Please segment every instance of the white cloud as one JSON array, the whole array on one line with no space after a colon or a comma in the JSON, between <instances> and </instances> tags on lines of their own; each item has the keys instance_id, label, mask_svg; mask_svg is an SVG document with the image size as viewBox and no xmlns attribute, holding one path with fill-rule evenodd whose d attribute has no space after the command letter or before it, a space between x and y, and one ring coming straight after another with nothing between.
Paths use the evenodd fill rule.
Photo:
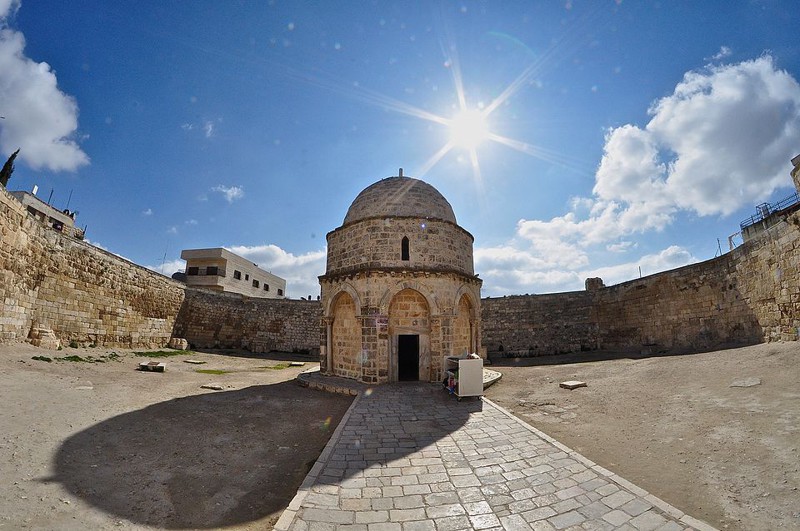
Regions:
<instances>
[{"instance_id":1,"label":"white cloud","mask_svg":"<svg viewBox=\"0 0 800 531\"><path fill-rule=\"evenodd\" d=\"M231 203L235 200L240 199L244 197L244 192L243 187L237 186L233 186L227 187L223 185L218 185L211 188L211 191L216 192L223 194L226 200Z\"/></svg>"},{"instance_id":2,"label":"white cloud","mask_svg":"<svg viewBox=\"0 0 800 531\"><path fill-rule=\"evenodd\" d=\"M230 251L256 263L259 267L287 280L287 296L294 298L306 297L310 295L315 299L320 292L319 283L317 277L325 273L326 257L326 250L314 251L300 255L296 255L285 251L274 244L257 246L235 246L225 247Z\"/></svg>"},{"instance_id":3,"label":"white cloud","mask_svg":"<svg viewBox=\"0 0 800 531\"><path fill-rule=\"evenodd\" d=\"M678 246L671 246L657 253L644 255L635 260L620 264L593 268L589 266L571 269L560 267L556 264L548 264L537 257L539 252L532 250L525 250L509 246L501 246L490 248L476 248L474 252L476 270L484 281L483 296L500 296L510 294L537 293L547 293L584 290L585 278L601 277L606 285L612 285L638 278L640 266L643 275L649 275L687 265L699 261L687 250Z\"/></svg>"},{"instance_id":4,"label":"white cloud","mask_svg":"<svg viewBox=\"0 0 800 531\"><path fill-rule=\"evenodd\" d=\"M0 21L14 15L20 6L20 0L0 0Z\"/></svg>"},{"instance_id":5,"label":"white cloud","mask_svg":"<svg viewBox=\"0 0 800 531\"><path fill-rule=\"evenodd\" d=\"M195 219L189 219L184 222L187 225L198 225L198 221Z\"/></svg>"},{"instance_id":6,"label":"white cloud","mask_svg":"<svg viewBox=\"0 0 800 531\"><path fill-rule=\"evenodd\" d=\"M151 208L147 208L146 210L142 211L142 215L145 216L150 216L154 213L153 212Z\"/></svg>"},{"instance_id":7,"label":"white cloud","mask_svg":"<svg viewBox=\"0 0 800 531\"><path fill-rule=\"evenodd\" d=\"M670 95L655 102L649 110L651 119L644 129L629 124L610 130L606 137L605 152L596 176L595 194L602 200L624 202L630 208L642 202L641 211L650 213L638 219L655 228L668 223L676 210L692 211L700 215L728 215L744 206L763 201L776 189L789 184L790 160L800 143L800 85L786 72L776 68L770 55L732 65L710 66L704 70L688 72Z\"/></svg>"},{"instance_id":8,"label":"white cloud","mask_svg":"<svg viewBox=\"0 0 800 531\"><path fill-rule=\"evenodd\" d=\"M687 250L679 246L674 245L655 254L645 255L635 261L584 271L584 278L601 277L606 285L612 285L634 279L639 277L639 268L641 268L641 275L645 276L695 263L699 261Z\"/></svg>"},{"instance_id":9,"label":"white cloud","mask_svg":"<svg viewBox=\"0 0 800 531\"><path fill-rule=\"evenodd\" d=\"M622 253L626 252L631 249L638 247L638 243L631 241L621 241L613 243L607 245L606 248L609 252Z\"/></svg>"},{"instance_id":10,"label":"white cloud","mask_svg":"<svg viewBox=\"0 0 800 531\"><path fill-rule=\"evenodd\" d=\"M7 16L13 15L20 3L14 0L0 0L0 102L0 107L5 118L0 125L0 149L4 153L10 153L20 147L19 158L35 170L44 168L54 171L73 171L89 163L89 158L82 150L75 139L78 126L78 106L74 98L59 90L55 73L47 63L34 61L24 55L25 41L23 34L6 27Z\"/></svg>"},{"instance_id":11,"label":"white cloud","mask_svg":"<svg viewBox=\"0 0 800 531\"><path fill-rule=\"evenodd\" d=\"M697 261L687 250L674 246L628 263L595 269L589 265L599 245L613 253L627 252L637 246L630 236L666 229L678 215L690 213L702 216L731 214L741 208L764 201L778 188L790 185L790 160L800 144L800 85L787 72L777 69L769 54L750 61L720 66L710 65L700 71L687 72L671 94L654 102L648 110L651 119L644 128L629 123L609 130L605 138L604 154L596 173L592 197L571 198L569 211L548 221L523 219L518 222L515 238L504 246L475 250L476 270L482 275L489 295L582 289L585 277L600 276L609 284L637 277L639 265L645 275ZM731 52L723 47L719 58Z\"/></svg>"},{"instance_id":12,"label":"white cloud","mask_svg":"<svg viewBox=\"0 0 800 531\"><path fill-rule=\"evenodd\" d=\"M203 126L203 130L206 138L210 138L214 135L215 129L214 123L211 121L206 121Z\"/></svg>"},{"instance_id":13,"label":"white cloud","mask_svg":"<svg viewBox=\"0 0 800 531\"><path fill-rule=\"evenodd\" d=\"M726 46L721 46L719 51L711 57L711 60L720 60L729 57L732 53L731 47Z\"/></svg>"},{"instance_id":14,"label":"white cloud","mask_svg":"<svg viewBox=\"0 0 800 531\"><path fill-rule=\"evenodd\" d=\"M185 131L190 131L194 129L194 124L189 123L185 123L181 125L181 128Z\"/></svg>"},{"instance_id":15,"label":"white cloud","mask_svg":"<svg viewBox=\"0 0 800 531\"><path fill-rule=\"evenodd\" d=\"M171 226L166 230L167 234L174 235L178 234L178 231L177 226Z\"/></svg>"},{"instance_id":16,"label":"white cloud","mask_svg":"<svg viewBox=\"0 0 800 531\"><path fill-rule=\"evenodd\" d=\"M145 267L151 270L162 274L168 277L170 277L176 272L184 270L185 266L185 261L181 259L177 259L162 263L157 266L153 265L145 265Z\"/></svg>"}]
</instances>

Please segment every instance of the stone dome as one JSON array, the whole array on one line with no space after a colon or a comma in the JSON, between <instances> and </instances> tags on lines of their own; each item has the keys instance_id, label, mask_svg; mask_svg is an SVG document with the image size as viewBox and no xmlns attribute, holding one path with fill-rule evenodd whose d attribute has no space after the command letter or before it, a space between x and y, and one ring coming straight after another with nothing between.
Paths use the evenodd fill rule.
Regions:
<instances>
[{"instance_id":1,"label":"stone dome","mask_svg":"<svg viewBox=\"0 0 800 531\"><path fill-rule=\"evenodd\" d=\"M442 220L456 224L456 219L452 207L442 194L432 186L420 180L407 177L389 177L375 183L366 188L358 195L349 208L344 220L344 225L361 220L373 218L402 217L413 217Z\"/></svg>"}]
</instances>

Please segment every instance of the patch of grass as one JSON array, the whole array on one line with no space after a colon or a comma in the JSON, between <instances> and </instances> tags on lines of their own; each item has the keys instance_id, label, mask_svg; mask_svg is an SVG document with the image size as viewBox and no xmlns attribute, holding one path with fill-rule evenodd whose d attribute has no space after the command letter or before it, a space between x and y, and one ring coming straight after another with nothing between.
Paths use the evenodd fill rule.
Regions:
<instances>
[{"instance_id":1,"label":"patch of grass","mask_svg":"<svg viewBox=\"0 0 800 531\"><path fill-rule=\"evenodd\" d=\"M134 354L138 356L148 357L153 358L168 357L193 354L193 351L189 350L161 350L157 351L135 351Z\"/></svg>"},{"instance_id":2,"label":"patch of grass","mask_svg":"<svg viewBox=\"0 0 800 531\"><path fill-rule=\"evenodd\" d=\"M109 361L121 361L122 356L115 352L112 352L107 355L102 355L98 357L89 356L83 357L76 355L72 355L61 357L50 358L45 356L35 356L31 359L42 361L51 362L53 361L60 362L68 361L66 362L102 363Z\"/></svg>"},{"instance_id":3,"label":"patch of grass","mask_svg":"<svg viewBox=\"0 0 800 531\"><path fill-rule=\"evenodd\" d=\"M286 363L282 363L272 366L264 366L256 367L259 369L276 370L280 370L285 369L290 367L290 364Z\"/></svg>"},{"instance_id":4,"label":"patch of grass","mask_svg":"<svg viewBox=\"0 0 800 531\"><path fill-rule=\"evenodd\" d=\"M72 348L78 348L79 346L78 342L75 340L71 340L69 343L69 347Z\"/></svg>"},{"instance_id":5,"label":"patch of grass","mask_svg":"<svg viewBox=\"0 0 800 531\"><path fill-rule=\"evenodd\" d=\"M205 374L211 374L218 375L225 374L233 372L233 371L226 370L212 369L198 369L194 372Z\"/></svg>"},{"instance_id":6,"label":"patch of grass","mask_svg":"<svg viewBox=\"0 0 800 531\"><path fill-rule=\"evenodd\" d=\"M82 357L78 355L71 355L63 357L55 359L58 361L83 362L87 362L92 363L93 361L90 356L88 359Z\"/></svg>"}]
</instances>

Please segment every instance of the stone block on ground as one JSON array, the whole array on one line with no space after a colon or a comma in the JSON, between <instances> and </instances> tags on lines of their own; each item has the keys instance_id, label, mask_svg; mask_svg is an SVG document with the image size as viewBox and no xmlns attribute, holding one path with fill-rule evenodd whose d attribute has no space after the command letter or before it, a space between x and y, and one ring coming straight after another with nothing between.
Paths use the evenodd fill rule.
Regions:
<instances>
[{"instance_id":1,"label":"stone block on ground","mask_svg":"<svg viewBox=\"0 0 800 531\"><path fill-rule=\"evenodd\" d=\"M750 377L734 380L730 385L730 387L751 387L756 386L761 384L761 379L756 377Z\"/></svg>"},{"instance_id":2,"label":"stone block on ground","mask_svg":"<svg viewBox=\"0 0 800 531\"><path fill-rule=\"evenodd\" d=\"M587 387L587 383L580 381L573 380L571 381L566 381L559 384L560 387L565 389L572 390L582 387Z\"/></svg>"},{"instance_id":3,"label":"stone block on ground","mask_svg":"<svg viewBox=\"0 0 800 531\"><path fill-rule=\"evenodd\" d=\"M150 361L148 362L141 362L139 365L139 370L145 371L158 372L165 372L166 365L164 362Z\"/></svg>"},{"instance_id":4,"label":"stone block on ground","mask_svg":"<svg viewBox=\"0 0 800 531\"><path fill-rule=\"evenodd\" d=\"M168 347L178 350L187 350L189 347L187 339L174 337L169 340Z\"/></svg>"},{"instance_id":5,"label":"stone block on ground","mask_svg":"<svg viewBox=\"0 0 800 531\"><path fill-rule=\"evenodd\" d=\"M60 340L59 340L51 329L46 328L35 325L31 328L29 335L29 339L32 345L42 348L53 350L58 350L61 346Z\"/></svg>"}]
</instances>

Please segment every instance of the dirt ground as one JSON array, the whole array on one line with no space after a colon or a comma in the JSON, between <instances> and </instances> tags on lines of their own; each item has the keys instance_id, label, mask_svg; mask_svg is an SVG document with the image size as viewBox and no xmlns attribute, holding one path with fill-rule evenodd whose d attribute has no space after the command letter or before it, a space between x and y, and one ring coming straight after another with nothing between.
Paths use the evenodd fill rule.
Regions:
<instances>
[{"instance_id":1,"label":"dirt ground","mask_svg":"<svg viewBox=\"0 0 800 531\"><path fill-rule=\"evenodd\" d=\"M143 358L128 350L66 349L55 352L19 344L0 346L0 482L0 529L93 529L192 528L269 529L291 499L352 400L348 397L304 389L292 381L297 373L313 365L313 359L276 354L258 356L208 352L157 359L168 365L165 374L134 371ZM528 359L496 359L492 368L503 372L503 379L487 391L487 396L560 441L697 518L724 529L800 529L800 343L771 344L692 355L633 358L598 353ZM31 360L40 355L55 357L74 355L104 359L105 363ZM572 379L585 380L589 386L571 391L558 388L558 382ZM199 388L211 382L224 386L222 392ZM279 368L292 360L306 361L306 366ZM197 369L231 371L221 374L198 374ZM184 363L188 358L207 362L201 365Z\"/></svg>"},{"instance_id":2,"label":"dirt ground","mask_svg":"<svg viewBox=\"0 0 800 531\"><path fill-rule=\"evenodd\" d=\"M504 374L502 380L487 390L487 396L547 434L689 514L722 529L753 530L800 529L800 343L775 343L692 355L628 358L607 354L572 356L562 356L528 359L495 359L492 368ZM589 386L571 391L559 388L559 383L568 380L584 380Z\"/></svg>"},{"instance_id":3,"label":"dirt ground","mask_svg":"<svg viewBox=\"0 0 800 531\"><path fill-rule=\"evenodd\" d=\"M315 364L310 358L274 354L250 357L232 354L202 353L155 359L166 363L166 373L135 371L140 361L149 361L128 350L72 349L50 351L21 344L0 346L0 483L0 529L218 528L241 529L269 529L293 496L353 399L300 387L293 378ZM106 360L102 363L31 360L33 356L63 357L71 355ZM217 383L225 388L220 391L201 389L201 385ZM305 367L284 367L292 360L305 361ZM232 371L219 374L200 374L196 370ZM189 358L206 363L197 365L184 362Z\"/></svg>"}]
</instances>

